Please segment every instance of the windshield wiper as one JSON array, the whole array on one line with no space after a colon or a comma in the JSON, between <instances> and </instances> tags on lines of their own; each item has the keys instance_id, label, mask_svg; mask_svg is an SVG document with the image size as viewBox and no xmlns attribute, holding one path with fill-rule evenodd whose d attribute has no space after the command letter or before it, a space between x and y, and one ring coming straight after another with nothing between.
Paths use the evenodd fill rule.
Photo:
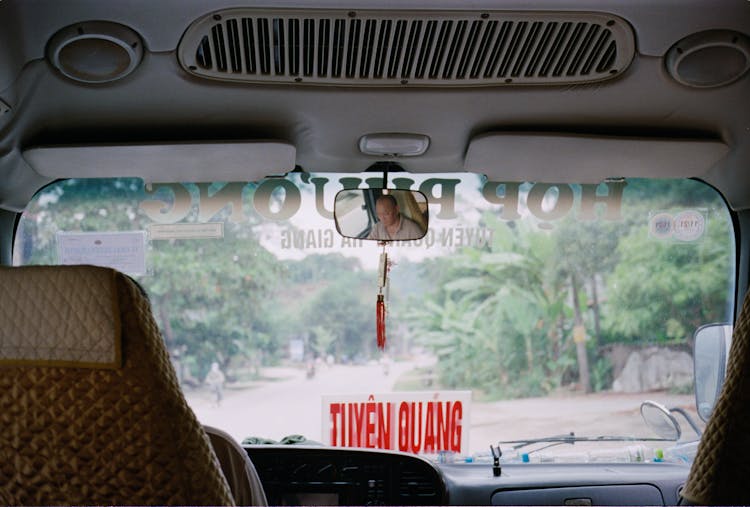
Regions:
<instances>
[{"instance_id":1,"label":"windshield wiper","mask_svg":"<svg viewBox=\"0 0 750 507\"><path fill-rule=\"evenodd\" d=\"M567 434L532 439L503 441L498 442L499 445L504 445L513 444L513 450L517 450L529 445L545 443L549 444L530 451L529 454L554 446L565 444L569 444L573 445L577 442L615 442L638 441L673 441L675 440L666 438L644 437L610 436L606 435L593 437L581 436L575 436L574 431Z\"/></svg>"}]
</instances>

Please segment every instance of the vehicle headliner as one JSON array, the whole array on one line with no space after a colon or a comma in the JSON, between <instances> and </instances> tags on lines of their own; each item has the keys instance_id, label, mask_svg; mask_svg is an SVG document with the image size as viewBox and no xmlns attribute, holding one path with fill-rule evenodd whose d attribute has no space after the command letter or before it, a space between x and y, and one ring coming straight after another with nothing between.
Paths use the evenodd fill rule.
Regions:
<instances>
[{"instance_id":1,"label":"vehicle headliner","mask_svg":"<svg viewBox=\"0 0 750 507\"><path fill-rule=\"evenodd\" d=\"M689 88L674 81L665 70L664 54L683 37L708 29L725 29L750 34L750 2L703 0L642 2L630 0L559 2L547 0L497 2L446 0L425 4L416 0L397 2L286 1L269 3L242 1L226 3L191 0L106 2L86 0L61 4L56 0L22 1L11 0L0 3L0 98L10 109L0 116L0 208L19 212L38 189L58 177L80 175L74 170L54 171L54 158L32 164L23 152L37 147L203 143L209 153L213 143L273 140L288 141L296 150L295 164L310 172L359 172L384 159L361 154L357 142L364 133L402 132L429 135L432 144L424 155L396 160L407 172L452 172L464 170L470 140L490 133L571 135L583 140L580 150L546 150L539 143L528 150L528 167L522 175L504 171L502 157L490 176L496 180L524 178L528 181L563 182L576 178L594 181L620 176L697 177L716 187L736 211L750 207L750 78L747 73L733 84L711 89ZM330 86L249 84L215 81L189 75L178 63L175 51L186 29L198 18L219 9L238 6L288 8L508 11L520 10L605 12L619 16L634 28L636 56L624 73L608 81L583 85L509 85L455 88ZM67 25L90 20L111 20L134 29L144 40L145 55L136 72L112 84L93 85L77 83L58 74L44 57L49 38ZM626 174L602 150L588 152L586 146L602 139L719 141L728 147L727 154L698 166L684 166L684 153L673 149L674 160ZM122 168L108 169L108 150L86 160L89 171L102 176L125 176ZM214 162L205 166L205 179L223 179ZM156 158L146 171L153 171L152 181L166 176ZM589 155L594 162L581 174L574 172L580 161ZM617 157L638 156L637 143ZM252 180L266 174L249 170L245 179ZM163 157L177 156L166 149Z\"/></svg>"}]
</instances>

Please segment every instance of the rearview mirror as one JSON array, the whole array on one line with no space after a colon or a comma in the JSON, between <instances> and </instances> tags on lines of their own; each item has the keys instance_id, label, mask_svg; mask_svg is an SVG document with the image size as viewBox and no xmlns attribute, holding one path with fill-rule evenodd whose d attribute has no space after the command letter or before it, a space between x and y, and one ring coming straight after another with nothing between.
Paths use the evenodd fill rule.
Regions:
<instances>
[{"instance_id":1,"label":"rearview mirror","mask_svg":"<svg viewBox=\"0 0 750 507\"><path fill-rule=\"evenodd\" d=\"M708 420L722 387L725 378L729 347L731 343L733 326L726 324L710 324L697 329L694 338L694 374L696 405L698 414L704 422Z\"/></svg>"},{"instance_id":2,"label":"rearview mirror","mask_svg":"<svg viewBox=\"0 0 750 507\"><path fill-rule=\"evenodd\" d=\"M427 198L423 193L416 191L375 188L342 190L336 195L334 203L334 218L337 230L344 237L382 241L402 241L420 239L426 234L429 219L428 215Z\"/></svg>"}]
</instances>

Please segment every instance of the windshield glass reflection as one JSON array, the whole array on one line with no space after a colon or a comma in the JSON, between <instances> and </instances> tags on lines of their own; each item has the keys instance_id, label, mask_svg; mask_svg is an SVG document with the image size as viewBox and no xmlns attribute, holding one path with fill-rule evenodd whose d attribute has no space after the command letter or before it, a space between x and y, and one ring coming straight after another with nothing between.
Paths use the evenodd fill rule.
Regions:
<instances>
[{"instance_id":1,"label":"windshield glass reflection","mask_svg":"<svg viewBox=\"0 0 750 507\"><path fill-rule=\"evenodd\" d=\"M381 245L337 234L333 218L333 199L341 189L365 186L366 175L291 175L259 182L146 184L137 179L71 180L56 183L39 193L21 218L14 254L16 264L91 262L112 265L132 275L147 289L186 398L203 422L225 429L240 441L277 441L294 434L322 444L386 448L431 455L449 452L456 456L486 458L492 443L557 435L654 437L640 417L639 406L647 398L694 413L692 332L704 323L731 320L733 303L734 239L728 213L719 195L701 182L633 180L584 185L494 182L469 174L403 176L396 184L425 193L430 223L423 238L390 243L386 298L386 349L380 351L376 342L375 306ZM375 221L353 220L354 228L365 232ZM560 445L536 454L569 452L569 446Z\"/></svg>"}]
</instances>

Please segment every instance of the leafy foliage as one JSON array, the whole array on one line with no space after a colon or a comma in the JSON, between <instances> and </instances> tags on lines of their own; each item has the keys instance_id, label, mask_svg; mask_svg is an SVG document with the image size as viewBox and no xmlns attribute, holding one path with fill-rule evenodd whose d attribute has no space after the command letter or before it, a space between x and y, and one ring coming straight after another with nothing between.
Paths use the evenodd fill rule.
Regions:
<instances>
[{"instance_id":1,"label":"leafy foliage","mask_svg":"<svg viewBox=\"0 0 750 507\"><path fill-rule=\"evenodd\" d=\"M733 282L732 239L729 221L717 195L704 185L689 181L640 181L633 187L621 222L561 220L552 230L535 226L532 221L504 222L487 213L482 219L493 231L493 243L489 251L471 248L423 265L422 276L439 281L422 306L411 314L415 330L438 355L440 377L445 386L468 386L486 391L491 397L539 395L580 380L573 336L576 300L588 338L584 359L591 364L590 381L594 390L608 389L612 381L612 364L599 352L602 345L613 343L688 343L695 328L708 322L729 320L732 302L727 300L728 287ZM651 212L683 207L704 209L711 217L705 236L695 242L682 242L652 238L645 223Z\"/></svg>"},{"instance_id":2,"label":"leafy foliage","mask_svg":"<svg viewBox=\"0 0 750 507\"><path fill-rule=\"evenodd\" d=\"M646 340L652 342L685 342L695 329L705 323L723 321L728 317L726 300L727 286L734 277L729 267L731 253L727 247L728 229L718 222L708 229L707 237L696 243L657 242L650 238L644 227L635 227L619 246L618 251L624 261L614 269L610 282L610 303L607 307L606 318L608 331L619 341Z\"/></svg>"}]
</instances>

